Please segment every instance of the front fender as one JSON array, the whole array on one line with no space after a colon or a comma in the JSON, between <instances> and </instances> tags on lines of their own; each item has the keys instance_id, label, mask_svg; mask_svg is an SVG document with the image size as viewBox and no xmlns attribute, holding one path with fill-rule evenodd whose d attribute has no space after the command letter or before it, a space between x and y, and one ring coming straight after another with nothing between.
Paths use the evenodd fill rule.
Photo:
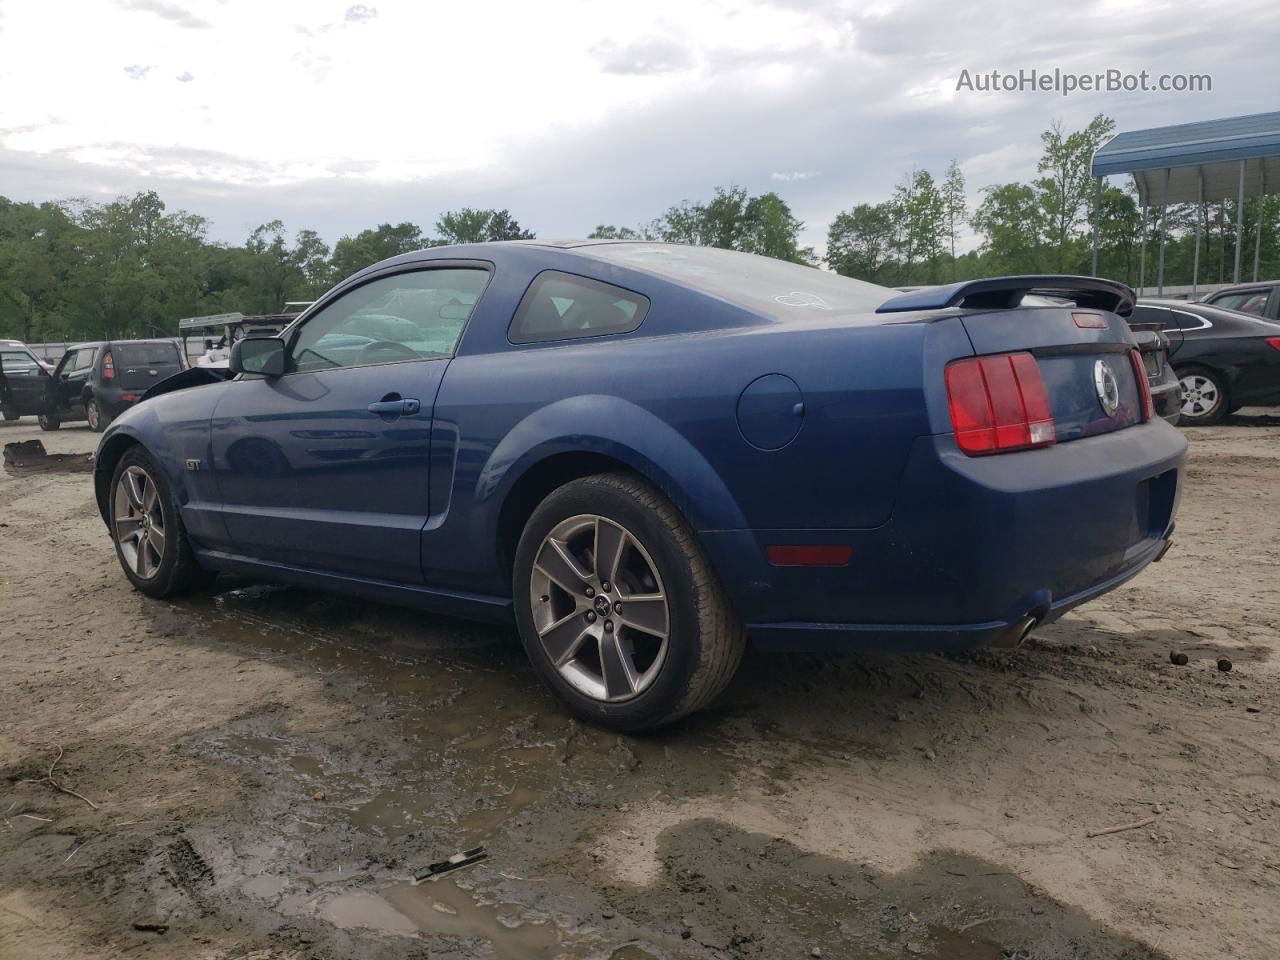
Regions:
<instances>
[{"instance_id":1,"label":"front fender","mask_svg":"<svg viewBox=\"0 0 1280 960\"><path fill-rule=\"evenodd\" d=\"M623 463L646 478L675 504L696 530L745 528L743 512L722 478L700 452L674 428L644 408L615 396L581 395L560 400L535 411L515 425L495 447L478 477L474 497L477 504L501 504L519 479L531 468L549 457L565 453L590 453L606 456ZM497 510L480 511L496 525Z\"/></svg>"}]
</instances>

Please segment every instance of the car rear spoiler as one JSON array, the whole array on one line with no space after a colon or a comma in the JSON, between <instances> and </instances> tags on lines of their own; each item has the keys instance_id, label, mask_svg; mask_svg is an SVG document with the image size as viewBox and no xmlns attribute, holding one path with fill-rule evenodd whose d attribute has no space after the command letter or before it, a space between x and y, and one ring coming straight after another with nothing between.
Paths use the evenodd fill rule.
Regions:
<instances>
[{"instance_id":1,"label":"car rear spoiler","mask_svg":"<svg viewBox=\"0 0 1280 960\"><path fill-rule=\"evenodd\" d=\"M1018 306L1024 296L1033 294L1070 300L1080 307L1111 311L1123 317L1132 314L1136 294L1125 284L1100 278L1063 275L1030 275L982 279L920 289L889 299L877 309L876 313L887 313L943 309L955 307L983 309L1005 309Z\"/></svg>"}]
</instances>

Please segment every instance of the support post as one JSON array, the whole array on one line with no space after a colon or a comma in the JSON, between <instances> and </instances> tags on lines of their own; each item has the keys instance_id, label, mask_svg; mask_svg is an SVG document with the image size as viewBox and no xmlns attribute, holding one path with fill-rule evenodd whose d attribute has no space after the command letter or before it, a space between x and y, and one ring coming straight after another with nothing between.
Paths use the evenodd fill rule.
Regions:
<instances>
[{"instance_id":1,"label":"support post","mask_svg":"<svg viewBox=\"0 0 1280 960\"><path fill-rule=\"evenodd\" d=\"M1140 238L1140 257L1138 287L1138 296L1144 295L1145 275L1145 263L1147 236L1147 207L1143 205L1141 215Z\"/></svg>"},{"instance_id":2,"label":"support post","mask_svg":"<svg viewBox=\"0 0 1280 960\"><path fill-rule=\"evenodd\" d=\"M1166 224L1169 184L1171 172L1167 167L1165 171L1159 226L1160 240L1158 264L1157 296L1163 296L1164 271L1166 240Z\"/></svg>"},{"instance_id":3,"label":"support post","mask_svg":"<svg viewBox=\"0 0 1280 960\"><path fill-rule=\"evenodd\" d=\"M1240 279L1241 256L1243 221L1245 171L1246 161L1241 160L1239 164L1238 195L1233 278L1232 282L1238 284Z\"/></svg>"},{"instance_id":4,"label":"support post","mask_svg":"<svg viewBox=\"0 0 1280 960\"><path fill-rule=\"evenodd\" d=\"M1192 292L1193 296L1198 292L1198 273L1202 228L1202 221L1207 219L1207 211L1204 206L1204 192L1203 167L1197 167L1198 187L1197 215L1194 251Z\"/></svg>"},{"instance_id":5,"label":"support post","mask_svg":"<svg viewBox=\"0 0 1280 960\"><path fill-rule=\"evenodd\" d=\"M1264 213L1264 200L1266 193L1266 172L1265 163L1262 163L1260 171L1260 188L1257 200L1257 221L1255 231L1255 243L1252 281L1257 282L1259 278L1259 268L1261 241L1261 230Z\"/></svg>"},{"instance_id":6,"label":"support post","mask_svg":"<svg viewBox=\"0 0 1280 960\"><path fill-rule=\"evenodd\" d=\"M1103 178L1099 175L1095 180L1095 191L1093 209L1092 251L1091 276L1098 277L1099 238L1101 207L1101 197Z\"/></svg>"}]
</instances>

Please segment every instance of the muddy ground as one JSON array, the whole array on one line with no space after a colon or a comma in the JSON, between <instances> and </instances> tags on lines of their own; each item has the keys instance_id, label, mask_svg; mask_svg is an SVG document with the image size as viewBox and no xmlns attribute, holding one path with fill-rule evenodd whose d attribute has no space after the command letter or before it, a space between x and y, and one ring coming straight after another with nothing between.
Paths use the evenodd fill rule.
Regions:
<instances>
[{"instance_id":1,"label":"muddy ground","mask_svg":"<svg viewBox=\"0 0 1280 960\"><path fill-rule=\"evenodd\" d=\"M1025 649L957 657L788 657L753 654L716 708L656 736L622 739L570 721L537 683L512 632L312 592L221 580L211 593L178 603L153 602L132 591L118 569L76 457L47 472L0 476L0 956L12 958L642 958L1258 958L1280 956L1280 509L1280 410L1247 410L1222 426L1195 430L1175 549L1132 583L1038 633ZM411 884L415 869L483 843L489 859L430 883ZM79 425L41 436L52 453L89 453L97 436ZM41 435L30 419L0 426L2 443ZM1151 819L1145 827L1090 838L1090 831Z\"/></svg>"}]
</instances>

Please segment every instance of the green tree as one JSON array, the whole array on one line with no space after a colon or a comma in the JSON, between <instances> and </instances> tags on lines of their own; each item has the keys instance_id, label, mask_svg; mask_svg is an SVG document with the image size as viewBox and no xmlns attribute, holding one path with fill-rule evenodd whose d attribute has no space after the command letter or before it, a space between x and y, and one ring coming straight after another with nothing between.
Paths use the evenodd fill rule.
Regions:
<instances>
[{"instance_id":1,"label":"green tree","mask_svg":"<svg viewBox=\"0 0 1280 960\"><path fill-rule=\"evenodd\" d=\"M1065 272L1078 257L1078 246L1084 242L1078 228L1088 220L1088 212L1094 193L1091 169L1092 156L1114 130L1114 120L1099 113L1083 130L1065 132L1057 121L1041 135L1043 151L1036 170L1043 175L1035 181L1047 241L1052 253L1051 270Z\"/></svg>"},{"instance_id":2,"label":"green tree","mask_svg":"<svg viewBox=\"0 0 1280 960\"><path fill-rule=\"evenodd\" d=\"M883 202L876 204L860 204L837 215L828 229L826 261L831 268L842 275L877 283L889 285L896 266L893 260L895 233L894 211L891 202Z\"/></svg>"},{"instance_id":3,"label":"green tree","mask_svg":"<svg viewBox=\"0 0 1280 960\"><path fill-rule=\"evenodd\" d=\"M332 253L330 269L330 280L336 282L376 262L430 246L432 242L425 238L420 228L409 221L397 224L383 223L354 235L343 236L335 245Z\"/></svg>"},{"instance_id":4,"label":"green tree","mask_svg":"<svg viewBox=\"0 0 1280 960\"><path fill-rule=\"evenodd\" d=\"M981 247L983 266L987 273L998 275L1026 274L1042 272L1042 238L1044 234L1044 218L1035 189L1027 184L1007 183L984 189L982 202L972 216L973 227L984 237Z\"/></svg>"},{"instance_id":5,"label":"green tree","mask_svg":"<svg viewBox=\"0 0 1280 960\"><path fill-rule=\"evenodd\" d=\"M951 264L951 279L953 283L957 278L956 244L960 227L964 224L968 216L965 178L957 160L953 158L948 166L941 190L944 217Z\"/></svg>"},{"instance_id":6,"label":"green tree","mask_svg":"<svg viewBox=\"0 0 1280 960\"><path fill-rule=\"evenodd\" d=\"M525 239L535 239L535 234L522 228L508 210L480 209L465 207L456 211L447 211L436 221L435 229L444 244L456 244Z\"/></svg>"}]
</instances>

